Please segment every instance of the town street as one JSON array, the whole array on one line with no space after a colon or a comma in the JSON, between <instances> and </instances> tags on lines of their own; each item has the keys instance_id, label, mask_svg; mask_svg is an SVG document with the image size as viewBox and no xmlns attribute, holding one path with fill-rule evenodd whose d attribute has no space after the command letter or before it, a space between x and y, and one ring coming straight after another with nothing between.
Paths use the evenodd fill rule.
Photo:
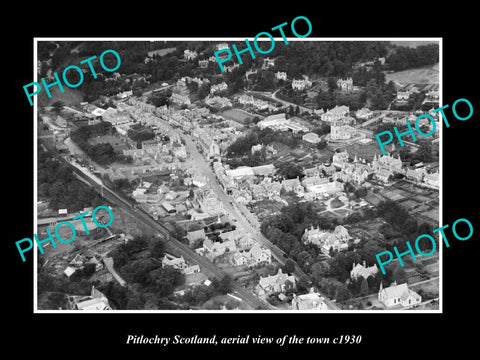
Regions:
<instances>
[{"instance_id":1,"label":"town street","mask_svg":"<svg viewBox=\"0 0 480 360\"><path fill-rule=\"evenodd\" d=\"M191 137L175 129L170 129L176 133L184 140L188 155L192 161L192 166L197 167L197 173L205 176L211 189L216 193L225 210L235 221L235 225L264 247L270 249L273 257L283 266L288 258L286 256L283 251L273 244L257 229L250 223L239 209L236 203L224 192L208 162L200 153ZM293 274L297 280L301 277L306 275L295 262L295 270ZM336 304L329 300L326 296L322 295L325 299L325 302L330 309L339 310ZM162 120L165 124L167 123Z\"/></svg>"}]
</instances>

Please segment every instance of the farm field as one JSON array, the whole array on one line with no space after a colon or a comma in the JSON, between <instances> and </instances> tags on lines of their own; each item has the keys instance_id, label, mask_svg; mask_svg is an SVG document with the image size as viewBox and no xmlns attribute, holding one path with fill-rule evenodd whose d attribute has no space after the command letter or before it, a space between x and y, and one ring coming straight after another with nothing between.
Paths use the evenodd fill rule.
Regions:
<instances>
[{"instance_id":1,"label":"farm field","mask_svg":"<svg viewBox=\"0 0 480 360\"><path fill-rule=\"evenodd\" d=\"M390 73L385 73L385 79L386 83L393 81L402 84L414 83L417 84L439 84L439 63L431 66L413 69L410 69L398 72Z\"/></svg>"},{"instance_id":2,"label":"farm field","mask_svg":"<svg viewBox=\"0 0 480 360\"><path fill-rule=\"evenodd\" d=\"M219 113L226 118L233 120L242 124L244 124L246 119L248 118L253 119L254 116L258 116L259 118L263 118L262 116L251 114L241 109L239 109L233 108L222 112L223 113Z\"/></svg>"}]
</instances>

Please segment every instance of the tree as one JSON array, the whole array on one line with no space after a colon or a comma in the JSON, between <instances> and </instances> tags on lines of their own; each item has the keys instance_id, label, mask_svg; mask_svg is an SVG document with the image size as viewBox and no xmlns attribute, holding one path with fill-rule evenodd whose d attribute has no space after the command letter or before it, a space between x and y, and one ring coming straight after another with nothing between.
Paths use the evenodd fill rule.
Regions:
<instances>
[{"instance_id":1,"label":"tree","mask_svg":"<svg viewBox=\"0 0 480 360\"><path fill-rule=\"evenodd\" d=\"M415 156L419 161L426 162L431 162L433 161L432 148L431 143L428 141L423 140L425 141L420 141L420 145L416 153L415 152Z\"/></svg>"},{"instance_id":2,"label":"tree","mask_svg":"<svg viewBox=\"0 0 480 360\"><path fill-rule=\"evenodd\" d=\"M165 255L166 245L165 247L165 242L159 239L157 239L153 241L151 246L150 249L151 256L155 258L161 258Z\"/></svg>"},{"instance_id":3,"label":"tree","mask_svg":"<svg viewBox=\"0 0 480 360\"><path fill-rule=\"evenodd\" d=\"M328 88L330 92L333 92L336 88L337 90L337 84L334 78L333 77L329 77L327 81Z\"/></svg>"},{"instance_id":4,"label":"tree","mask_svg":"<svg viewBox=\"0 0 480 360\"><path fill-rule=\"evenodd\" d=\"M227 274L223 276L218 283L218 287L215 289L221 294L226 294L231 291L232 285L232 277L229 275Z\"/></svg>"},{"instance_id":5,"label":"tree","mask_svg":"<svg viewBox=\"0 0 480 360\"><path fill-rule=\"evenodd\" d=\"M292 163L286 163L279 166L278 173L280 176L284 176L287 179L292 179L294 178L303 176L303 171L299 165Z\"/></svg>"},{"instance_id":6,"label":"tree","mask_svg":"<svg viewBox=\"0 0 480 360\"><path fill-rule=\"evenodd\" d=\"M365 296L369 294L369 288L368 284L367 279L363 278L361 282L360 289L360 294L363 296Z\"/></svg>"},{"instance_id":7,"label":"tree","mask_svg":"<svg viewBox=\"0 0 480 360\"><path fill-rule=\"evenodd\" d=\"M323 139L319 142L318 142L316 146L318 150L322 150L326 148L328 144L328 142Z\"/></svg>"},{"instance_id":8,"label":"tree","mask_svg":"<svg viewBox=\"0 0 480 360\"><path fill-rule=\"evenodd\" d=\"M351 298L351 293L347 286L348 285L343 284L337 289L336 294L336 301L340 302L345 301Z\"/></svg>"},{"instance_id":9,"label":"tree","mask_svg":"<svg viewBox=\"0 0 480 360\"><path fill-rule=\"evenodd\" d=\"M404 269L398 263L394 270L392 276L392 280L397 282L397 284L399 284L406 283L408 278L407 279L407 275Z\"/></svg>"},{"instance_id":10,"label":"tree","mask_svg":"<svg viewBox=\"0 0 480 360\"><path fill-rule=\"evenodd\" d=\"M310 287L310 282L307 276L306 275L302 275L298 280L296 283L297 290L301 293L307 293Z\"/></svg>"},{"instance_id":11,"label":"tree","mask_svg":"<svg viewBox=\"0 0 480 360\"><path fill-rule=\"evenodd\" d=\"M61 101L59 100L52 103L52 107L55 113L58 114L61 112L64 106L64 103Z\"/></svg>"},{"instance_id":12,"label":"tree","mask_svg":"<svg viewBox=\"0 0 480 360\"><path fill-rule=\"evenodd\" d=\"M96 270L96 265L93 263L87 263L83 268L83 276L87 277L87 278L94 274Z\"/></svg>"},{"instance_id":13,"label":"tree","mask_svg":"<svg viewBox=\"0 0 480 360\"><path fill-rule=\"evenodd\" d=\"M291 259L287 259L283 268L283 272L290 274L294 272L295 270L295 262Z\"/></svg>"}]
</instances>

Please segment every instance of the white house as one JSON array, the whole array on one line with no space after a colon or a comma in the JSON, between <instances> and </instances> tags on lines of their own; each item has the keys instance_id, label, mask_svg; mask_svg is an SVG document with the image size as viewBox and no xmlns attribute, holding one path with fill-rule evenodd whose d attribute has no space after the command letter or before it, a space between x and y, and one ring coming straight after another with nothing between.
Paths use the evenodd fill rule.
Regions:
<instances>
[{"instance_id":1,"label":"white house","mask_svg":"<svg viewBox=\"0 0 480 360\"><path fill-rule=\"evenodd\" d=\"M324 311L329 309L324 301L324 298L320 296L320 294L315 292L313 287L308 294L299 295L293 294L293 297L291 305L291 310L311 310Z\"/></svg>"},{"instance_id":2,"label":"white house","mask_svg":"<svg viewBox=\"0 0 480 360\"><path fill-rule=\"evenodd\" d=\"M276 74L275 72L275 76L277 80L282 80L286 81L287 79L287 73L285 72L277 72Z\"/></svg>"},{"instance_id":3,"label":"white house","mask_svg":"<svg viewBox=\"0 0 480 360\"><path fill-rule=\"evenodd\" d=\"M339 119L347 115L350 111L348 106L341 105L343 106L336 106L323 114L320 117L322 121L326 121L331 122L331 121Z\"/></svg>"},{"instance_id":4,"label":"white house","mask_svg":"<svg viewBox=\"0 0 480 360\"><path fill-rule=\"evenodd\" d=\"M357 279L361 276L365 279L366 279L371 276L375 276L378 272L378 269L375 263L372 267L366 267L366 263L364 260L363 265L359 263L355 265L355 263L354 262L353 267L350 273L350 276L352 280L356 280Z\"/></svg>"},{"instance_id":5,"label":"white house","mask_svg":"<svg viewBox=\"0 0 480 360\"><path fill-rule=\"evenodd\" d=\"M404 306L409 306L420 303L422 299L420 295L413 291L409 289L407 283L405 283L398 285L394 282L388 287L383 289L383 285L381 282L378 294L378 300L383 303L386 307L390 307L398 305Z\"/></svg>"}]
</instances>

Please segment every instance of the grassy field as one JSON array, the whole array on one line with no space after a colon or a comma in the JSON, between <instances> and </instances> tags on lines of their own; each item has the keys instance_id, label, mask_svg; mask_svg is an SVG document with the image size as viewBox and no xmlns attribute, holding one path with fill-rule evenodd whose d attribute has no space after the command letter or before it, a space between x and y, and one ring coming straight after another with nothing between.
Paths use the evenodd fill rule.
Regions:
<instances>
[{"instance_id":1,"label":"grassy field","mask_svg":"<svg viewBox=\"0 0 480 360\"><path fill-rule=\"evenodd\" d=\"M244 124L246 118L247 119L248 118L253 119L254 116L258 116L249 113L241 109L239 109L233 108L235 109L230 109L222 112L220 115L224 116L226 118L233 120L242 124ZM261 117L260 115L259 118Z\"/></svg>"},{"instance_id":2,"label":"grassy field","mask_svg":"<svg viewBox=\"0 0 480 360\"><path fill-rule=\"evenodd\" d=\"M403 84L411 83L418 84L439 84L439 63L431 66L413 69L410 69L398 72L390 73L385 74L385 82L393 81Z\"/></svg>"}]
</instances>

